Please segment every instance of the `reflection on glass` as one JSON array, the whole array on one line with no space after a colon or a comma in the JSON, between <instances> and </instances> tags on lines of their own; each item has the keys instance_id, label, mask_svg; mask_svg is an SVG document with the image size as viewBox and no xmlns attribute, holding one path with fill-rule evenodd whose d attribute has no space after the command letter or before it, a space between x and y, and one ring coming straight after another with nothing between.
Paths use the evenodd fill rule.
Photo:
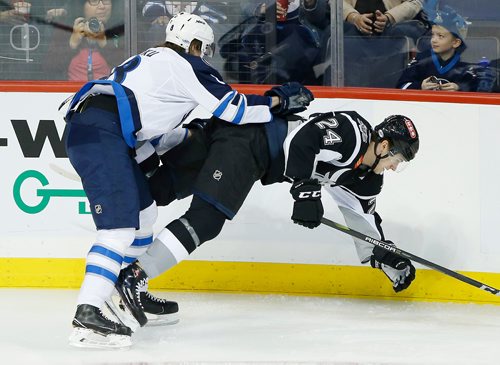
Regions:
<instances>
[{"instance_id":1,"label":"reflection on glass","mask_svg":"<svg viewBox=\"0 0 500 365\"><path fill-rule=\"evenodd\" d=\"M22 1L0 0L0 79L69 80L84 80L103 76L114 66L130 56L131 50L141 51L165 41L165 27L171 17L181 11L193 12L206 20L214 29L217 45L216 55L210 61L230 82L260 84L299 81L309 85L330 85L332 58L342 48L345 86L401 88L400 79L412 59L431 49L432 23L436 13L450 7L467 22L468 30L464 42L467 46L460 56L466 71L472 74L477 86L467 88L472 91L489 89L485 85L491 84L491 91L498 90L498 70L500 29L500 2L484 0L427 0L423 9L419 0L395 0L389 9L381 2L368 2L360 0L343 0L343 14L332 14L329 0L229 1L185 1L137 0L134 18L123 11L130 8L131 0L58 0ZM345 34L338 42L332 42L332 26L336 35L340 30ZM84 10L89 7L99 10L92 15ZM332 24L331 19L336 16L344 21ZM451 80L446 76L434 74L436 78Z\"/></svg>"}]
</instances>

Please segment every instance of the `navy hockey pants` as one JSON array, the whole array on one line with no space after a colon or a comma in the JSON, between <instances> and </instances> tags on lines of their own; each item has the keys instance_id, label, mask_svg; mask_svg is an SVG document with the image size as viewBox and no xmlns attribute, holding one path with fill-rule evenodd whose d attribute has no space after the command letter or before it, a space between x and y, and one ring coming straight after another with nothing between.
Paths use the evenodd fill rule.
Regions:
<instances>
[{"instance_id":1,"label":"navy hockey pants","mask_svg":"<svg viewBox=\"0 0 500 365\"><path fill-rule=\"evenodd\" d=\"M124 140L122 136L118 114L94 107L89 107L83 111L73 113L68 119L68 130L66 142L67 153L71 163L81 178L84 190L89 200L92 214L97 229L139 228L139 212L153 203L146 179L135 161L131 150Z\"/></svg>"}]
</instances>

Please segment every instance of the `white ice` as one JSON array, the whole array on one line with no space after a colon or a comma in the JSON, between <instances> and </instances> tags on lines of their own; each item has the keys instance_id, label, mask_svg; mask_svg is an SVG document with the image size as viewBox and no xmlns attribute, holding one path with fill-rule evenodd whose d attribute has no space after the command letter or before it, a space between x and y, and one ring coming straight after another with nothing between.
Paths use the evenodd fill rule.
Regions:
<instances>
[{"instance_id":1,"label":"white ice","mask_svg":"<svg viewBox=\"0 0 500 365\"><path fill-rule=\"evenodd\" d=\"M302 296L177 292L156 292L160 296L179 302L181 322L172 326L141 328L133 336L133 348L126 350L97 350L72 348L67 344L77 294L74 290L0 289L0 364L162 364L175 362L190 363L255 363L286 363L376 364L500 364L497 347L500 342L500 307L491 305L415 302Z\"/></svg>"}]
</instances>

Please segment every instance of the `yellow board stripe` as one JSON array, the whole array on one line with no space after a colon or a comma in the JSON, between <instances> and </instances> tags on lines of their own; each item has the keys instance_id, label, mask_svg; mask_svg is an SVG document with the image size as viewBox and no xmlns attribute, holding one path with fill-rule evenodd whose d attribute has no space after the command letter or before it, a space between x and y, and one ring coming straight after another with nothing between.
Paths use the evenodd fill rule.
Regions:
<instances>
[{"instance_id":1,"label":"yellow board stripe","mask_svg":"<svg viewBox=\"0 0 500 365\"><path fill-rule=\"evenodd\" d=\"M417 270L417 277L410 288L398 294L394 293L388 280L382 272L369 267L276 263L224 262L192 261L188 260L181 263L171 270L150 282L150 289L222 291L299 294L314 295L333 295L355 297L369 297L414 300L439 301L462 301L500 304L500 298L450 277L432 270ZM0 287L19 287L78 288L83 280L85 265L85 259L10 258L0 258L0 267L2 271L0 278ZM465 275L496 288L500 287L500 274L492 273L461 272Z\"/></svg>"}]
</instances>

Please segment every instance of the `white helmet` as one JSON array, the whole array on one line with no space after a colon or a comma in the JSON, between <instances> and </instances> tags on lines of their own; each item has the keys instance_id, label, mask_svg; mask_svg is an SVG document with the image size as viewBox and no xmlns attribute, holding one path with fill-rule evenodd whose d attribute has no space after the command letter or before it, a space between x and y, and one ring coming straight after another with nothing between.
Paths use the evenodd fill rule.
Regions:
<instances>
[{"instance_id":1,"label":"white helmet","mask_svg":"<svg viewBox=\"0 0 500 365\"><path fill-rule=\"evenodd\" d=\"M171 18L166 28L166 42L170 42L183 48L187 53L192 40L196 39L202 42L201 53L202 51L202 57L205 55L211 57L213 56L215 49L213 29L199 16L185 12L181 12Z\"/></svg>"}]
</instances>

